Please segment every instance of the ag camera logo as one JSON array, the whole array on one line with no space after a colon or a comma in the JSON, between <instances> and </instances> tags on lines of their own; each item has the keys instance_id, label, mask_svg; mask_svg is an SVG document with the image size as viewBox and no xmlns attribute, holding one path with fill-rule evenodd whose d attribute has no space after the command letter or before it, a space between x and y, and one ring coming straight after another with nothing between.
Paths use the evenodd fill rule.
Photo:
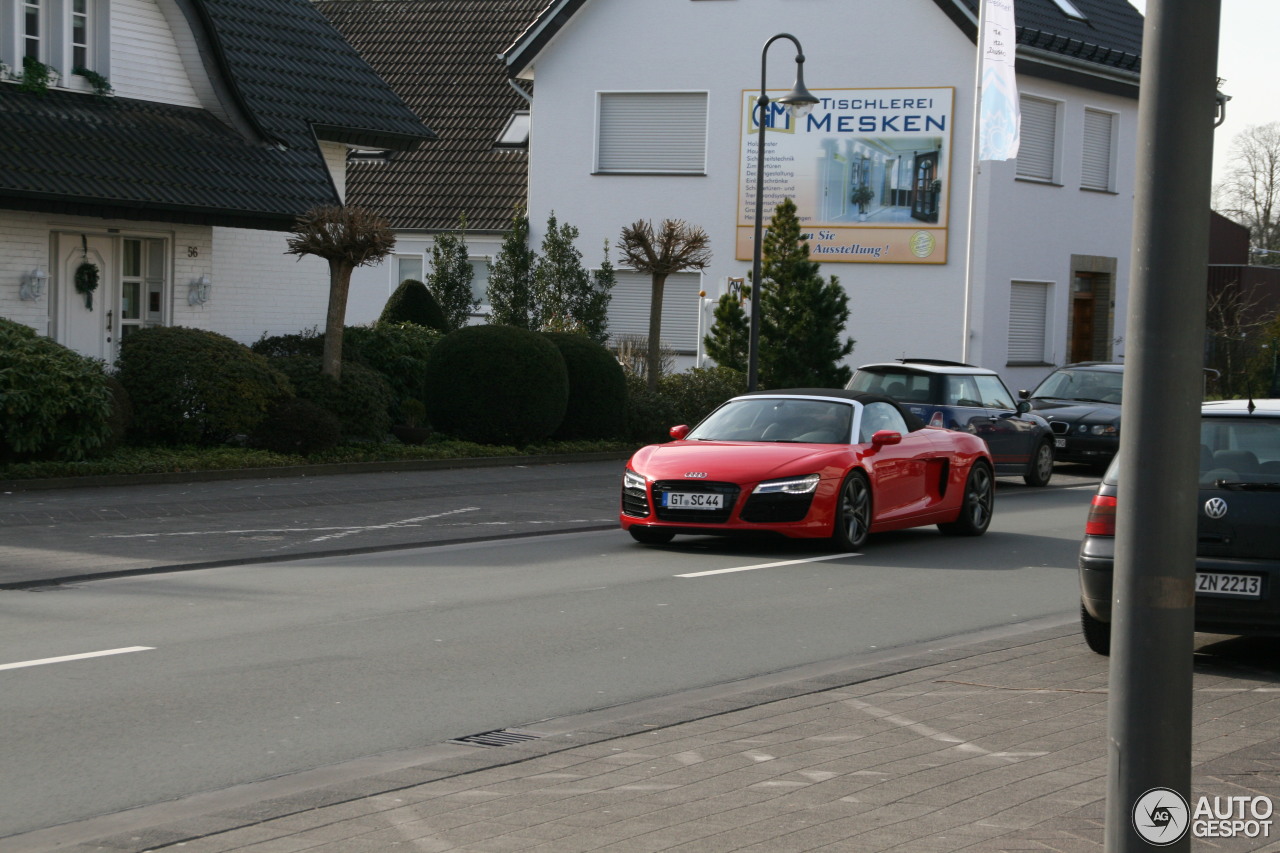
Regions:
<instances>
[{"instance_id":1,"label":"ag camera logo","mask_svg":"<svg viewBox=\"0 0 1280 853\"><path fill-rule=\"evenodd\" d=\"M1177 842L1185 835L1189 827L1189 811L1187 801L1177 792L1171 789L1159 787L1148 790L1135 802L1132 812L1132 825L1139 836L1150 844L1157 846L1166 846Z\"/></svg>"}]
</instances>

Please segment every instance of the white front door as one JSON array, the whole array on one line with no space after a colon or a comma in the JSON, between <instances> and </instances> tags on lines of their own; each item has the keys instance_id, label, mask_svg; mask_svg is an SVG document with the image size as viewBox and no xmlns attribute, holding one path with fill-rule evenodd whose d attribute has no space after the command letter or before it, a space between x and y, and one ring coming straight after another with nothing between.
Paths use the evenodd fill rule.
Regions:
<instances>
[{"instance_id":1,"label":"white front door","mask_svg":"<svg viewBox=\"0 0 1280 853\"><path fill-rule=\"evenodd\" d=\"M58 270L55 326L57 341L85 356L112 361L113 353L115 316L112 310L117 297L118 279L115 273L113 237L62 233L58 235L57 246ZM87 296L76 290L76 274L84 263L96 266L98 281L97 290Z\"/></svg>"}]
</instances>

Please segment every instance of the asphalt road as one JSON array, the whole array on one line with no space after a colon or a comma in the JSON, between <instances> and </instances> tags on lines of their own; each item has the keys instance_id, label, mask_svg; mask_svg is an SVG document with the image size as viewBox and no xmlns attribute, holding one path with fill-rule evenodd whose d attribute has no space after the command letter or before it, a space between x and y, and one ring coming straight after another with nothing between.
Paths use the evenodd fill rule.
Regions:
<instances>
[{"instance_id":1,"label":"asphalt road","mask_svg":"<svg viewBox=\"0 0 1280 853\"><path fill-rule=\"evenodd\" d=\"M432 547L370 552L323 558L239 565L0 592L0 714L7 726L0 748L0 836L360 757L734 680L819 661L1075 610L1075 553L1091 489L1085 480L1040 490L1002 483L991 533L975 541L944 538L931 528L873 537L863 555L836 555L818 545L679 539L673 548L645 549L615 529L491 540L479 528ZM432 491L410 518L484 502ZM541 489L547 495L603 488L601 483ZM540 512L553 502L507 492ZM221 525L223 541L240 542L237 525ZM60 657L115 650L114 654L59 661ZM456 472L461 488L479 478ZM350 527L371 527L353 516Z\"/></svg>"}]
</instances>

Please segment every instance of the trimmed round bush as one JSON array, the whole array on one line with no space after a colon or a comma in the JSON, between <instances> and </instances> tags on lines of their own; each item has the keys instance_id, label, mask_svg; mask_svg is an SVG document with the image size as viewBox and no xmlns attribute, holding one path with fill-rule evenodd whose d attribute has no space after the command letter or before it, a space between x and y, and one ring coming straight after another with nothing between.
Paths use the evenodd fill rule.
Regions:
<instances>
[{"instance_id":1,"label":"trimmed round bush","mask_svg":"<svg viewBox=\"0 0 1280 853\"><path fill-rule=\"evenodd\" d=\"M297 397L311 401L336 416L343 436L381 441L386 435L391 425L390 408L393 400L390 386L380 373L360 363L344 362L338 383L321 372L322 361L319 357L296 356L270 360L271 364L289 379Z\"/></svg>"},{"instance_id":2,"label":"trimmed round bush","mask_svg":"<svg viewBox=\"0 0 1280 853\"><path fill-rule=\"evenodd\" d=\"M569 381L564 359L554 344L538 333L510 326L482 325L464 327L443 337L428 358L425 399L429 419L437 430L458 438L483 443L521 446L549 438L564 419L569 393Z\"/></svg>"},{"instance_id":3,"label":"trimmed round bush","mask_svg":"<svg viewBox=\"0 0 1280 853\"><path fill-rule=\"evenodd\" d=\"M555 345L565 361L569 382L569 393L565 416L552 438L563 440L590 440L619 438L624 432L625 423L627 388L624 371L614 355L606 348L582 334L568 333L544 333L545 337Z\"/></svg>"},{"instance_id":4,"label":"trimmed round bush","mask_svg":"<svg viewBox=\"0 0 1280 853\"><path fill-rule=\"evenodd\" d=\"M236 436L251 434L273 404L293 394L288 380L261 356L226 336L204 330L176 326L145 328L122 340L116 375L130 397L135 415L131 436L135 442L208 445L224 443Z\"/></svg>"},{"instance_id":5,"label":"trimmed round bush","mask_svg":"<svg viewBox=\"0 0 1280 853\"><path fill-rule=\"evenodd\" d=\"M282 454L307 456L331 449L341 442L341 425L337 417L318 404L302 398L289 398L274 405L256 429L253 439L254 445Z\"/></svg>"},{"instance_id":6,"label":"trimmed round bush","mask_svg":"<svg viewBox=\"0 0 1280 853\"><path fill-rule=\"evenodd\" d=\"M377 323L411 323L444 332L448 331L448 325L443 310L434 296L423 282L406 278L397 288L388 299Z\"/></svg>"},{"instance_id":7,"label":"trimmed round bush","mask_svg":"<svg viewBox=\"0 0 1280 853\"><path fill-rule=\"evenodd\" d=\"M36 459L45 458L77 460L107 446L111 438L110 421L113 406L103 363L78 354L64 346L39 335L23 324L0 318L0 459Z\"/></svg>"}]
</instances>

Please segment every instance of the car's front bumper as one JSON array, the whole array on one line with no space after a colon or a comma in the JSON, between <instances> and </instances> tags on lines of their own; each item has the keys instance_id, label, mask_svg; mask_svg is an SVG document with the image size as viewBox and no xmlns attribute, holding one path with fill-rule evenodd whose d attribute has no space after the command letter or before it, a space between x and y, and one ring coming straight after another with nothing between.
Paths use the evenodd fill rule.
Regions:
<instances>
[{"instance_id":1,"label":"car's front bumper","mask_svg":"<svg viewBox=\"0 0 1280 853\"><path fill-rule=\"evenodd\" d=\"M800 496L775 495L756 495L733 484L703 482L692 484L670 481L651 482L644 491L624 486L619 519L623 530L638 525L682 534L721 535L752 533L774 533L796 538L820 538L830 536L833 528L835 496L839 485L838 481L822 480L813 493ZM665 488L722 493L729 506L722 511L662 509L661 493Z\"/></svg>"},{"instance_id":2,"label":"car's front bumper","mask_svg":"<svg viewBox=\"0 0 1280 853\"><path fill-rule=\"evenodd\" d=\"M1195 630L1203 632L1246 635L1280 635L1280 560L1233 559L1210 557L1196 557L1195 568L1197 572L1214 572L1260 576L1262 580L1261 596L1256 598L1198 593L1195 599ZM1111 622L1113 600L1114 538L1086 536L1081 548L1079 559L1079 574L1082 603L1093 617L1104 622Z\"/></svg>"},{"instance_id":3,"label":"car's front bumper","mask_svg":"<svg viewBox=\"0 0 1280 853\"><path fill-rule=\"evenodd\" d=\"M1119 443L1118 438L1069 435L1055 435L1055 460L1059 461L1103 465L1109 463L1118 451Z\"/></svg>"}]
</instances>

